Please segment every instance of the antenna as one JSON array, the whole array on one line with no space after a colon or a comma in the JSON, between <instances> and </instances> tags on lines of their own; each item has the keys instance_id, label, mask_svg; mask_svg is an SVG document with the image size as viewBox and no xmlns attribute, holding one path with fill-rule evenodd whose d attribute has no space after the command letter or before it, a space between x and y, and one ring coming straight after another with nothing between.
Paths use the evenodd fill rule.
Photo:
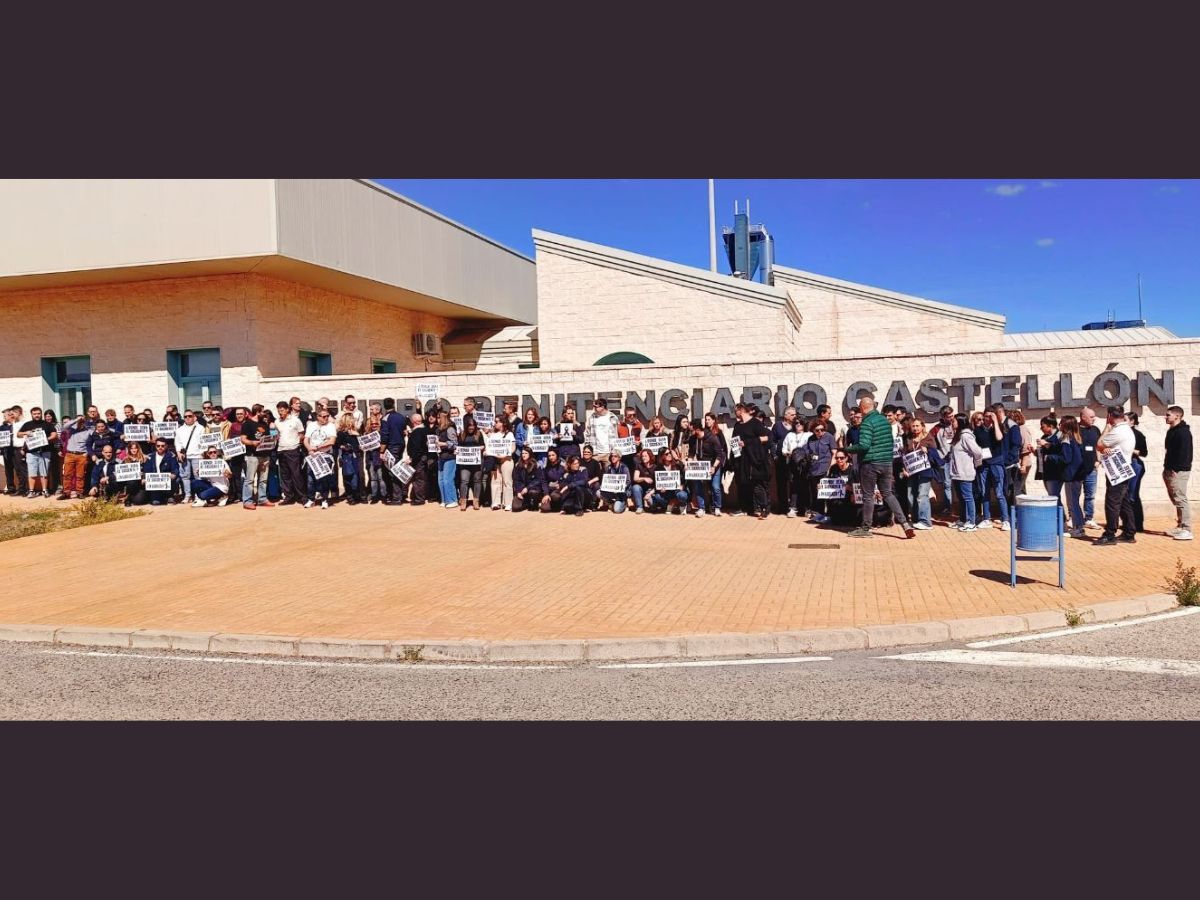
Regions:
<instances>
[{"instance_id":1,"label":"antenna","mask_svg":"<svg viewBox=\"0 0 1200 900\"><path fill-rule=\"evenodd\" d=\"M1138 300L1139 306L1138 319L1144 321L1142 306L1142 289L1141 274L1138 272Z\"/></svg>"},{"instance_id":2,"label":"antenna","mask_svg":"<svg viewBox=\"0 0 1200 900\"><path fill-rule=\"evenodd\" d=\"M715 216L715 196L714 179L708 179L709 236L710 264L710 269L713 273L717 273L716 227Z\"/></svg>"}]
</instances>

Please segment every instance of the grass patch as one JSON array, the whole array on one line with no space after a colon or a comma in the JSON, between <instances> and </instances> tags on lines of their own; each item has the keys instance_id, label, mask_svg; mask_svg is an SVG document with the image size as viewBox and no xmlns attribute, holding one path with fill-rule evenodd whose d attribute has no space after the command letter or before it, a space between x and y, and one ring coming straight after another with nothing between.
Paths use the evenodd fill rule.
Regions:
<instances>
[{"instance_id":1,"label":"grass patch","mask_svg":"<svg viewBox=\"0 0 1200 900\"><path fill-rule=\"evenodd\" d=\"M1197 577L1197 567L1184 567L1181 560L1177 558L1176 575L1172 578L1168 579L1165 585L1166 589L1175 595L1180 606L1200 606L1200 581Z\"/></svg>"},{"instance_id":2,"label":"grass patch","mask_svg":"<svg viewBox=\"0 0 1200 900\"><path fill-rule=\"evenodd\" d=\"M146 515L145 511L124 508L123 503L105 501L93 498L64 509L46 508L0 513L0 542L31 536L127 519Z\"/></svg>"},{"instance_id":3,"label":"grass patch","mask_svg":"<svg viewBox=\"0 0 1200 900\"><path fill-rule=\"evenodd\" d=\"M1072 605L1067 608L1064 612L1067 625L1073 628L1083 624L1084 619L1082 614Z\"/></svg>"}]
</instances>

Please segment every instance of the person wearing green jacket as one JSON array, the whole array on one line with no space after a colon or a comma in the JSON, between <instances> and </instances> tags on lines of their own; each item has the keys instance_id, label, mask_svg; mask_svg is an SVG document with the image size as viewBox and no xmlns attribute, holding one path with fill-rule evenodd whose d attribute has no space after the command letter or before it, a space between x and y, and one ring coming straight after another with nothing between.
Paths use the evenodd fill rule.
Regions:
<instances>
[{"instance_id":1,"label":"person wearing green jacket","mask_svg":"<svg viewBox=\"0 0 1200 900\"><path fill-rule=\"evenodd\" d=\"M874 398L869 395L860 399L859 408L863 414L858 442L846 447L846 451L859 455L863 503L863 517L861 526L848 534L852 537L870 537L875 505L875 491L877 486L895 521L902 525L907 539L915 538L916 531L905 515L894 493L893 456L894 441L891 425L885 416L877 411Z\"/></svg>"}]
</instances>

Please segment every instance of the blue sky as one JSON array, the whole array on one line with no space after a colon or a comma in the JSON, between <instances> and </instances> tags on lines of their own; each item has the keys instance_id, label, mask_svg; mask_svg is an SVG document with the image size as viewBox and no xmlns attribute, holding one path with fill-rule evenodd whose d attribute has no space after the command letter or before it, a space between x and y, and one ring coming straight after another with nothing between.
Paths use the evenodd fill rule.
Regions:
<instances>
[{"instance_id":1,"label":"blue sky","mask_svg":"<svg viewBox=\"0 0 1200 900\"><path fill-rule=\"evenodd\" d=\"M1200 336L1200 181L1005 179L987 180L716 180L717 227L732 225L734 201L750 199L752 221L764 223L775 239L777 263L795 268L1007 315L1009 331L1076 329L1115 310L1117 319L1137 318L1137 274L1142 274L1145 319L1184 336ZM382 184L527 255L534 255L530 229L539 228L688 265L708 268L707 183L703 180L457 180L373 179ZM718 271L729 271L719 244Z\"/></svg>"}]
</instances>

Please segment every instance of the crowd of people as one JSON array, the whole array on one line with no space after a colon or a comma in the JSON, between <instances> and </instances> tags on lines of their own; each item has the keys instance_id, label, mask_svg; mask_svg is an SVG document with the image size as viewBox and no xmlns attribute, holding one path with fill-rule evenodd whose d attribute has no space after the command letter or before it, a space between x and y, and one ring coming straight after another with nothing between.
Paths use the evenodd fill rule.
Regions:
<instances>
[{"instance_id":1,"label":"crowd of people","mask_svg":"<svg viewBox=\"0 0 1200 900\"><path fill-rule=\"evenodd\" d=\"M659 415L645 423L631 406L619 417L598 397L582 422L568 405L557 424L531 406L521 414L512 400L498 414L477 408L474 400L405 417L389 399L363 410L350 394L339 405L325 397L310 406L297 397L268 406L167 408L160 419L150 410L88 408L86 414L58 421L50 409L5 409L0 441L7 493L67 500L90 496L139 505L225 506L231 498L248 511L281 504L326 509L333 503L440 504L448 509L575 514L591 512L715 515L807 517L812 524L851 527L850 536L869 537L873 528L900 525L908 539L933 527L935 512L960 532L1009 527L1009 510L1016 497L1030 490L1030 475L1063 503L1073 538L1101 528L1094 518L1096 485L1105 455L1125 461L1132 473L1108 479L1101 546L1135 541L1144 524L1140 490L1150 452L1136 415L1110 406L1102 429L1090 407L1076 415L1045 416L1033 434L1021 411L995 404L983 412L957 413L947 405L931 427L908 410L863 397L839 428L826 404L807 419L790 406L775 422L753 403L737 403L730 437L713 414L694 419L679 414L670 429ZM1170 406L1162 475L1178 521L1170 537L1191 540L1191 520L1186 497L1193 445L1182 407Z\"/></svg>"}]
</instances>

